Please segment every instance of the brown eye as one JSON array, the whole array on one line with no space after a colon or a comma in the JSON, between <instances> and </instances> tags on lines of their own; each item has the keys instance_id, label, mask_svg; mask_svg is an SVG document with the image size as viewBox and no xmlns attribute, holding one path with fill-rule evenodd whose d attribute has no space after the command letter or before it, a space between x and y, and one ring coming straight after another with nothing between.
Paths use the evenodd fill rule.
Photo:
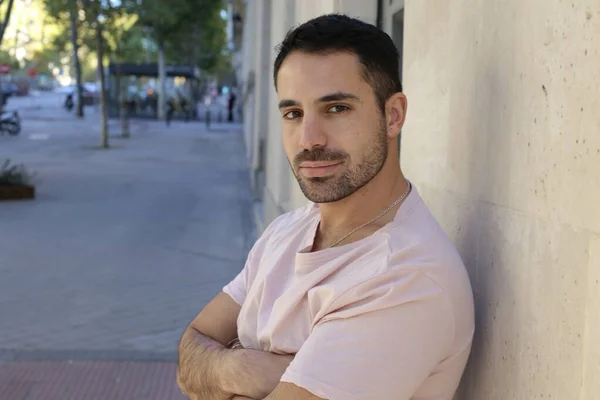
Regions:
<instances>
[{"instance_id":1,"label":"brown eye","mask_svg":"<svg viewBox=\"0 0 600 400\"><path fill-rule=\"evenodd\" d=\"M342 105L336 105L329 108L329 112L336 113L341 113L346 111L350 108Z\"/></svg>"},{"instance_id":2,"label":"brown eye","mask_svg":"<svg viewBox=\"0 0 600 400\"><path fill-rule=\"evenodd\" d=\"M283 116L284 119L292 120L298 118L302 116L300 111L295 110L291 110L293 111L286 112Z\"/></svg>"}]
</instances>

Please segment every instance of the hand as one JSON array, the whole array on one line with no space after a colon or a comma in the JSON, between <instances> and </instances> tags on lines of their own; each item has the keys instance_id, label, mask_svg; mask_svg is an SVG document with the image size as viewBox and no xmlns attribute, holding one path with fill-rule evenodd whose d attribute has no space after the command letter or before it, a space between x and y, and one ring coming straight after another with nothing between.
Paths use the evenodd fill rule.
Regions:
<instances>
[{"instance_id":1,"label":"hand","mask_svg":"<svg viewBox=\"0 0 600 400\"><path fill-rule=\"evenodd\" d=\"M228 392L234 393L242 398L246 397L252 399L263 399L273 392L278 385L281 378L293 359L293 355L280 355L272 353L249 349L238 349L228 353L229 359L228 364L228 368L230 372L231 388Z\"/></svg>"}]
</instances>

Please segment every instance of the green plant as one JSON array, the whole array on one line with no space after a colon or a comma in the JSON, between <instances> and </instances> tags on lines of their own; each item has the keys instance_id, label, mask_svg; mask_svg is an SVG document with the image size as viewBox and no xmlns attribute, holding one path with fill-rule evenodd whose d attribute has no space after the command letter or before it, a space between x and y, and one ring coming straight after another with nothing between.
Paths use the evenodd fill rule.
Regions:
<instances>
[{"instance_id":1,"label":"green plant","mask_svg":"<svg viewBox=\"0 0 600 400\"><path fill-rule=\"evenodd\" d=\"M3 164L0 170L0 185L31 185L33 180L34 174L29 171L23 164L15 165L11 165L9 158Z\"/></svg>"}]
</instances>

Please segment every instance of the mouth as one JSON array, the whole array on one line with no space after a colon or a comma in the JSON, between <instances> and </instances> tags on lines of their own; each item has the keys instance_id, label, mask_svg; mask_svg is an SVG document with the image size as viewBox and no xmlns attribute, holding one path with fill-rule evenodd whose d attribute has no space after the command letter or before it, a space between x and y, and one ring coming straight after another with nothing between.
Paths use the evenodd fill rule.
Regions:
<instances>
[{"instance_id":1,"label":"mouth","mask_svg":"<svg viewBox=\"0 0 600 400\"><path fill-rule=\"evenodd\" d=\"M324 177L329 176L334 174L338 168L342 163L341 161L318 161L316 162L302 162L299 166L299 172L304 176L308 178L320 177Z\"/></svg>"}]
</instances>

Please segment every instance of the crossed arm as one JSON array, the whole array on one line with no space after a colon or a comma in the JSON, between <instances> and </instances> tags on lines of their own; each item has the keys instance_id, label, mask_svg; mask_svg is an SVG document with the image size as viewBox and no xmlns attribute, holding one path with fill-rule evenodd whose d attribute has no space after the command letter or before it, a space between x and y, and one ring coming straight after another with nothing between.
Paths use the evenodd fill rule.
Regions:
<instances>
[{"instance_id":1,"label":"crossed arm","mask_svg":"<svg viewBox=\"0 0 600 400\"><path fill-rule=\"evenodd\" d=\"M324 400L293 384L278 382L293 358L293 355L281 355L249 349L228 349L227 344L237 337L237 319L241 308L226 294L221 292L204 308L185 331L180 342L177 382L183 393L194 400Z\"/></svg>"},{"instance_id":2,"label":"crossed arm","mask_svg":"<svg viewBox=\"0 0 600 400\"><path fill-rule=\"evenodd\" d=\"M293 384L280 382L284 373L300 385L308 387L326 399L411 399L419 392L423 384L450 353L457 333L453 307L445 291L428 276L418 271L406 269L396 273L393 291L377 282L378 277L363 284L360 291L362 300L357 302L355 294L340 299L334 311L316 325L297 355L281 355L249 349L228 349L227 344L237 337L237 322L241 307L228 295L222 292L206 306L186 330L180 343L178 381L182 391L194 400L324 400ZM447 387L439 388L439 398L451 398L452 384L457 385L467 360L474 328L471 324L462 328L461 335L468 347L456 356L454 370ZM293 369L287 370L293 359Z\"/></svg>"}]
</instances>

